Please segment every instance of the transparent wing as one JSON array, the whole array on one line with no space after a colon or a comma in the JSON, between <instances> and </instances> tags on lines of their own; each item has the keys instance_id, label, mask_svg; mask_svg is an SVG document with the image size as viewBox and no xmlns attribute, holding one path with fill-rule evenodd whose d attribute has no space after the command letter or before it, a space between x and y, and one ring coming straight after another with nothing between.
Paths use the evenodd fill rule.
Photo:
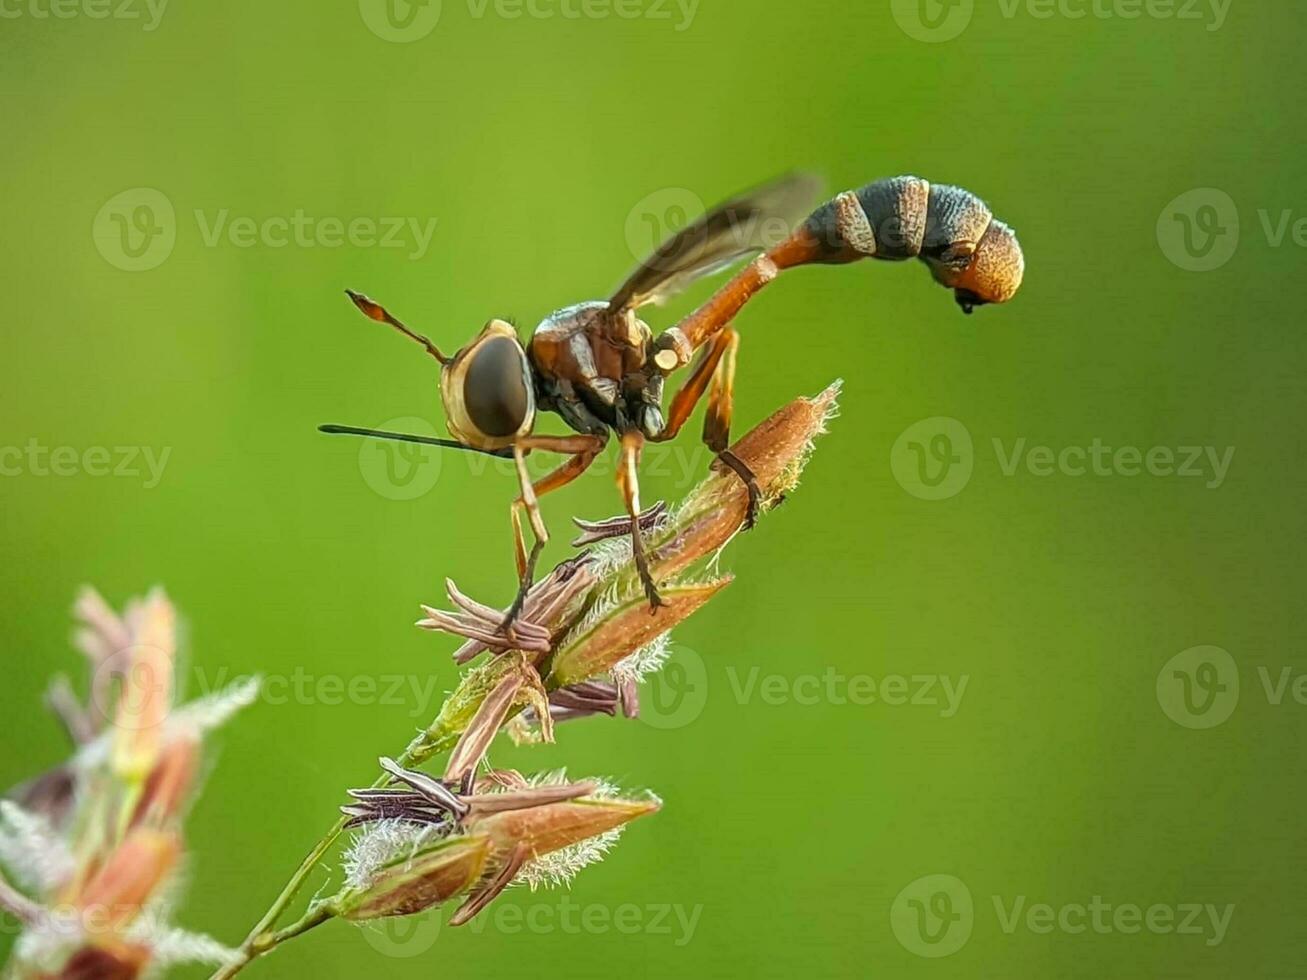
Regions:
<instances>
[{"instance_id":1,"label":"transparent wing","mask_svg":"<svg viewBox=\"0 0 1307 980\"><path fill-rule=\"evenodd\" d=\"M794 173L748 192L712 210L664 243L630 275L610 300L610 309L620 311L661 303L696 280L722 270L740 259L778 244L809 214L820 196L823 181L810 174Z\"/></svg>"}]
</instances>

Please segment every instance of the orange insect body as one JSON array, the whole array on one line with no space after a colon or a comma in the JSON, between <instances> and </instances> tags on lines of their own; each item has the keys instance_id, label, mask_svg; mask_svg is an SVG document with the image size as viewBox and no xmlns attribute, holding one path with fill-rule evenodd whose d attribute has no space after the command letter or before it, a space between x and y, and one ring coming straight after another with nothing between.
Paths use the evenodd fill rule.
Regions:
<instances>
[{"instance_id":1,"label":"orange insect body","mask_svg":"<svg viewBox=\"0 0 1307 980\"><path fill-rule=\"evenodd\" d=\"M350 297L368 317L389 324L421 344L442 364L441 393L453 442L338 426L323 427L325 431L415 441L515 458L522 489L511 510L521 588L504 626L510 627L531 585L535 562L549 536L539 512L538 498L571 482L587 470L614 432L621 438L618 482L629 520L634 558L652 607L661 603L643 551L637 470L643 442L674 439L706 393L709 401L703 440L749 487L750 505L746 526L751 526L760 498L756 478L728 449L738 335L731 324L748 301L786 269L813 264L844 264L864 259L925 261L937 283L953 290L963 312L1013 299L1024 277L1024 257L1014 232L971 192L909 176L882 180L840 195L802 220L817 187L810 176L793 175L725 203L671 238L633 272L610 299L573 305L546 317L524 347L510 324L493 319L472 343L450 358L365 296L351 292ZM637 312L750 254L758 256L699 309L657 337ZM526 471L525 456L536 449L569 456L558 469L533 484ZM665 377L688 364L698 349L703 355L664 413L662 402ZM535 422L540 411L557 413L577 435L562 437L534 435ZM759 229L774 228L779 218L794 233L770 249L756 239ZM522 513L529 517L536 541L528 554L522 528Z\"/></svg>"}]
</instances>

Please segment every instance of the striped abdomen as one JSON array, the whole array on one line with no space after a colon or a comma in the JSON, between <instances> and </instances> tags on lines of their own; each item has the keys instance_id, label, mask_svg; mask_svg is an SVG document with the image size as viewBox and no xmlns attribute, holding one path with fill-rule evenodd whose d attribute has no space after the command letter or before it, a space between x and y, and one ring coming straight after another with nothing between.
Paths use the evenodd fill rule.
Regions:
<instances>
[{"instance_id":1,"label":"striped abdomen","mask_svg":"<svg viewBox=\"0 0 1307 980\"><path fill-rule=\"evenodd\" d=\"M821 263L843 263L869 258L896 261L919 258L928 263L937 282L957 291L959 303L968 311L977 304L1005 302L1017 292L1024 274L1024 259L1014 232L995 218L986 204L971 192L950 185L933 185L921 178L906 176L882 180L843 194L815 212L803 227L812 251L806 261Z\"/></svg>"},{"instance_id":2,"label":"striped abdomen","mask_svg":"<svg viewBox=\"0 0 1307 980\"><path fill-rule=\"evenodd\" d=\"M966 190L908 176L878 181L856 191L845 192L813 213L793 234L745 267L708 302L658 338L654 346L657 369L665 375L689 363L693 353L734 319L750 299L787 269L813 264L839 264L870 258L898 261L918 257L928 264L936 281L954 291L956 302L969 315L976 306L1009 301L1020 287L1024 273L1024 257L1014 231L994 217L984 202Z\"/></svg>"}]
</instances>

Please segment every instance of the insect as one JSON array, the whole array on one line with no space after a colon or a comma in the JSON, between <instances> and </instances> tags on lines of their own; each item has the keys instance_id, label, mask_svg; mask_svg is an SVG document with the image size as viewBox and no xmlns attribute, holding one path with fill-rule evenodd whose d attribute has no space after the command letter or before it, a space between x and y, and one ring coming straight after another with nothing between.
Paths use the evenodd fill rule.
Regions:
<instances>
[{"instance_id":1,"label":"insect","mask_svg":"<svg viewBox=\"0 0 1307 980\"><path fill-rule=\"evenodd\" d=\"M361 312L417 341L440 365L440 392L453 442L347 426L322 426L322 431L429 444L515 459L521 490L510 510L520 588L503 626L510 629L532 584L536 562L549 537L537 501L583 475L615 433L620 445L617 479L629 524L634 560L652 610L661 604L642 542L638 466L643 444L676 438L705 394L709 397L702 440L749 488L748 528L752 526L762 496L752 472L728 450L739 335L731 324L746 303L785 269L812 264L844 264L867 258L894 261L920 258L967 315L981 305L1010 301L1023 281L1024 257L1014 232L971 192L909 176L884 180L841 194L800 221L817 195L817 182L808 175L790 175L719 206L666 241L627 278L610 298L567 307L543 319L524 346L511 324L493 318L470 344L450 356L361 293L346 291ZM756 257L703 306L657 336L639 314L641 308L662 302L692 282L752 255ZM524 460L534 450L568 457L555 471L532 483ZM663 413L664 379L690 364L697 351L700 359ZM558 414L574 433L563 436L537 434L536 423L545 411ZM785 231L769 249L760 240L783 221ZM523 531L524 514L535 540L528 552Z\"/></svg>"}]
</instances>

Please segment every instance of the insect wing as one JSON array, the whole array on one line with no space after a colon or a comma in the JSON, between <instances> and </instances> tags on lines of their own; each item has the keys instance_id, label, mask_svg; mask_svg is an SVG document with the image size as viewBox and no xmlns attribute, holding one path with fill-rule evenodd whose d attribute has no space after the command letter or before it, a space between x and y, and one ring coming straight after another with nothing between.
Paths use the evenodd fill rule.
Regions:
<instances>
[{"instance_id":1,"label":"insect wing","mask_svg":"<svg viewBox=\"0 0 1307 980\"><path fill-rule=\"evenodd\" d=\"M610 309L617 311L636 309L651 304L660 304L698 279L722 270L742 258L778 244L809 214L822 189L822 180L810 174L794 173L746 193L712 210L665 242L631 274L610 300Z\"/></svg>"}]
</instances>

